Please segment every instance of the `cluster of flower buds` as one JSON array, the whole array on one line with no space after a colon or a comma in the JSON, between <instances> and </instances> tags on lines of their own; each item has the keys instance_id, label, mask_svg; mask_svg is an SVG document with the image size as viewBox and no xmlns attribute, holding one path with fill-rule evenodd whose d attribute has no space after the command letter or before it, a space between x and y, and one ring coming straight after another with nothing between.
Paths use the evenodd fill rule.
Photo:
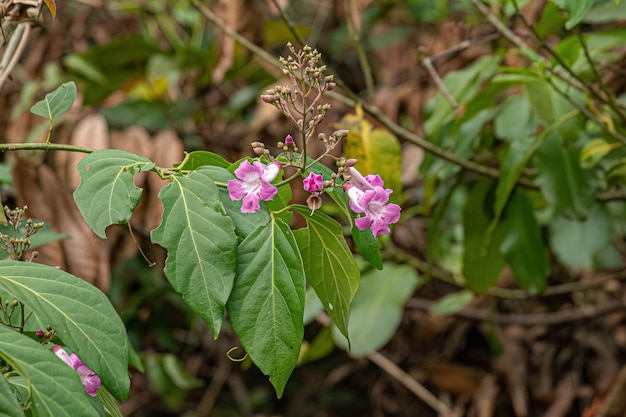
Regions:
<instances>
[{"instance_id":1,"label":"cluster of flower buds","mask_svg":"<svg viewBox=\"0 0 626 417\"><path fill-rule=\"evenodd\" d=\"M78 356L73 352L70 356L60 345L53 345L51 349L53 353L69 366L76 371L79 376L87 394L93 397L97 395L97 391L101 386L101 380L96 373L86 366Z\"/></svg>"},{"instance_id":2,"label":"cluster of flower buds","mask_svg":"<svg viewBox=\"0 0 626 417\"><path fill-rule=\"evenodd\" d=\"M46 325L46 330L41 329L37 329L35 334L38 341L39 341L43 344L46 344L50 342L56 335L56 331L52 329L51 325Z\"/></svg>"},{"instance_id":3,"label":"cluster of flower buds","mask_svg":"<svg viewBox=\"0 0 626 417\"><path fill-rule=\"evenodd\" d=\"M327 152L331 151L340 141L348 135L348 130L341 129L343 130L338 130L334 132L328 137L323 133L318 133L318 139L324 143Z\"/></svg>"}]
</instances>

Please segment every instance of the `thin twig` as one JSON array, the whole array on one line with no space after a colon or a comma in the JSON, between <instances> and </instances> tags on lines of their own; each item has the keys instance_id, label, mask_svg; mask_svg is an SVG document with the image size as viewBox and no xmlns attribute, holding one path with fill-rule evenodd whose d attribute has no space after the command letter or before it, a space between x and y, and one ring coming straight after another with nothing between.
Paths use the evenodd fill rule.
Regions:
<instances>
[{"instance_id":1,"label":"thin twig","mask_svg":"<svg viewBox=\"0 0 626 417\"><path fill-rule=\"evenodd\" d=\"M403 370L390 360L378 352L374 352L367 355L367 358L382 369L412 392L425 403L444 417L453 417L455 414L452 409L438 398L422 385L414 378Z\"/></svg>"},{"instance_id":2,"label":"thin twig","mask_svg":"<svg viewBox=\"0 0 626 417\"><path fill-rule=\"evenodd\" d=\"M28 143L17 143L15 144L0 144L0 152L9 151L36 150L41 150L46 151L57 150L74 152L87 153L91 153L95 150L88 148L64 144L60 144Z\"/></svg>"},{"instance_id":3,"label":"thin twig","mask_svg":"<svg viewBox=\"0 0 626 417\"><path fill-rule=\"evenodd\" d=\"M490 12L487 7L482 4L479 0L470 0L470 3L488 20L491 25L507 39L519 48L524 49L531 50L531 48L518 36L510 29L499 20L497 16Z\"/></svg>"},{"instance_id":4,"label":"thin twig","mask_svg":"<svg viewBox=\"0 0 626 417\"><path fill-rule=\"evenodd\" d=\"M272 0L273 4L279 12L281 18L287 27L289 31L301 48L305 46L305 42L295 29L295 27L291 21L286 14L285 10L281 6L277 0Z\"/></svg>"},{"instance_id":5,"label":"thin twig","mask_svg":"<svg viewBox=\"0 0 626 417\"><path fill-rule=\"evenodd\" d=\"M442 80L433 66L430 57L424 57L421 62L428 72L441 93L454 109L457 109L459 105L454 98Z\"/></svg>"},{"instance_id":6,"label":"thin twig","mask_svg":"<svg viewBox=\"0 0 626 417\"><path fill-rule=\"evenodd\" d=\"M369 100L371 104L376 104L376 99L374 81L371 67L369 63L363 42L361 27L357 27L356 18L357 11L354 0L348 0L348 19L347 25L353 41L356 47L363 76L365 81L367 94Z\"/></svg>"},{"instance_id":7,"label":"thin twig","mask_svg":"<svg viewBox=\"0 0 626 417\"><path fill-rule=\"evenodd\" d=\"M536 326L534 325L551 326L569 324L610 314L622 310L626 310L626 304L620 300L615 300L596 305L588 305L573 309L549 313L521 314L507 314L495 313L491 310L478 308L465 308L452 314L452 315L466 319L477 321L492 321L498 324L505 325ZM435 301L417 298L413 298L407 301L406 306L408 308L424 310L430 310Z\"/></svg>"}]
</instances>

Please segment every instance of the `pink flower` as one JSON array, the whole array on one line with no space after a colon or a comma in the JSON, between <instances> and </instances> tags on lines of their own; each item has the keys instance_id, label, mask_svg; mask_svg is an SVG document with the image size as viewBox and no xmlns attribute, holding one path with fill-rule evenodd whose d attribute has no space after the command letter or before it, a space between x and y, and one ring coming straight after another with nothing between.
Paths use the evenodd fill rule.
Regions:
<instances>
[{"instance_id":1,"label":"pink flower","mask_svg":"<svg viewBox=\"0 0 626 417\"><path fill-rule=\"evenodd\" d=\"M304 190L311 193L316 193L322 190L323 186L323 180L322 175L310 172L309 176L303 180Z\"/></svg>"},{"instance_id":2,"label":"pink flower","mask_svg":"<svg viewBox=\"0 0 626 417\"><path fill-rule=\"evenodd\" d=\"M400 206L388 202L392 189L384 189L384 183L379 175L369 175L364 178L355 168L351 167L347 170L350 177L349 181L344 185L344 189L347 193L350 200L349 204L351 209L356 213L365 215L354 220L358 230L366 230L369 226L375 238L381 234L386 234L390 233L389 225L398 221L400 216Z\"/></svg>"},{"instance_id":3,"label":"pink flower","mask_svg":"<svg viewBox=\"0 0 626 417\"><path fill-rule=\"evenodd\" d=\"M51 349L54 354L64 361L67 365L71 367L76 371L80 378L88 395L94 397L98 393L96 392L101 386L101 380L91 369L87 367L77 355L73 353L70 356L60 345L53 345Z\"/></svg>"},{"instance_id":4,"label":"pink flower","mask_svg":"<svg viewBox=\"0 0 626 417\"><path fill-rule=\"evenodd\" d=\"M229 180L228 185L229 197L235 201L243 199L241 213L254 213L260 209L260 200L266 201L273 199L277 192L277 188L270 184L277 176L281 169L281 165L277 162L272 162L268 166L256 160L252 165L249 161L244 160L234 172L239 180Z\"/></svg>"}]
</instances>

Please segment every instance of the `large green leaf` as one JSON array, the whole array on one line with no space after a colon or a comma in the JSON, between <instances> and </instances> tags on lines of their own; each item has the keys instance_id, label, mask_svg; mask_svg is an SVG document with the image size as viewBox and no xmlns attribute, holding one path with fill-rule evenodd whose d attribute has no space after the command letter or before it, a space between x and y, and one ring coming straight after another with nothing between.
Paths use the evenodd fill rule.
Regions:
<instances>
[{"instance_id":1,"label":"large green leaf","mask_svg":"<svg viewBox=\"0 0 626 417\"><path fill-rule=\"evenodd\" d=\"M210 325L214 338L218 336L223 319L224 307L232 289L236 268L236 250L237 240L232 220L223 213L223 208L219 200L219 191L212 178L210 170L200 169L186 175L177 175L172 177L172 182L162 189L158 196L163 201L164 210L160 226L151 232L151 241L168 249L168 255L165 268L165 274L175 290L183 295L184 300Z\"/></svg>"},{"instance_id":2,"label":"large green leaf","mask_svg":"<svg viewBox=\"0 0 626 417\"><path fill-rule=\"evenodd\" d=\"M554 211L554 215L563 214L568 216L582 218L587 215L589 208L594 200L595 185L594 172L590 170L583 170L580 165L580 146L564 144L559 135L554 133L547 137L537 151L536 160L536 166L539 172L538 182L545 197Z\"/></svg>"},{"instance_id":3,"label":"large green leaf","mask_svg":"<svg viewBox=\"0 0 626 417\"><path fill-rule=\"evenodd\" d=\"M22 334L4 326L0 326L0 356L10 364L25 380L29 384L30 390L32 415L36 417L63 416L72 417L76 416L78 409L81 417L99 416L100 414L93 406L85 390L77 373L49 350L38 343ZM15 401L15 396L0 398L0 403L4 403L0 408L6 407L10 402ZM0 378L4 378L1 374Z\"/></svg>"},{"instance_id":4,"label":"large green leaf","mask_svg":"<svg viewBox=\"0 0 626 417\"><path fill-rule=\"evenodd\" d=\"M396 331L404 311L404 305L421 282L413 268L394 264L385 264L383 271L373 270L363 276L360 286L353 300L349 325L350 341L350 352L354 355L365 355L381 348L389 341ZM348 346L347 341L336 327L333 334L337 344L346 350Z\"/></svg>"},{"instance_id":5,"label":"large green leaf","mask_svg":"<svg viewBox=\"0 0 626 417\"><path fill-rule=\"evenodd\" d=\"M73 104L76 97L77 91L75 83L71 81L61 85L51 93L46 94L45 98L32 106L30 110L33 114L44 117L52 121L56 117L66 112Z\"/></svg>"},{"instance_id":6,"label":"large green leaf","mask_svg":"<svg viewBox=\"0 0 626 417\"><path fill-rule=\"evenodd\" d=\"M477 292L483 292L495 284L506 262L504 257L500 252L500 245L506 231L501 224L497 225L491 234L488 229L493 219L490 208L491 204L490 193L493 187L493 181L486 179L482 179L474 186L466 202L463 214L464 234L463 272L467 287Z\"/></svg>"},{"instance_id":7,"label":"large green leaf","mask_svg":"<svg viewBox=\"0 0 626 417\"><path fill-rule=\"evenodd\" d=\"M4 374L0 374L0 416L7 417L24 417L24 413L17 399L16 395ZM2 356L1 352L0 356Z\"/></svg>"},{"instance_id":8,"label":"large green leaf","mask_svg":"<svg viewBox=\"0 0 626 417\"><path fill-rule=\"evenodd\" d=\"M309 209L303 206L294 206L295 210L299 212L307 221L308 227L295 232L297 242L303 257L306 274L308 280L335 324L344 336L348 337L348 324L350 313L350 305L359 286L360 272L352 254L349 249L343 236L341 225L328 216L316 210L312 215Z\"/></svg>"},{"instance_id":9,"label":"large green leaf","mask_svg":"<svg viewBox=\"0 0 626 417\"><path fill-rule=\"evenodd\" d=\"M126 223L130 218L141 196L142 190L134 184L134 177L138 172L151 170L155 164L147 158L119 150L97 150L85 157L78 165L81 181L74 194L74 199L83 217L96 234L102 238L106 238L105 230L109 225Z\"/></svg>"},{"instance_id":10,"label":"large green leaf","mask_svg":"<svg viewBox=\"0 0 626 417\"><path fill-rule=\"evenodd\" d=\"M38 319L51 325L65 345L77 354L84 362L100 376L105 387L119 400L127 399L130 383L128 373L128 340L124 325L107 297L98 289L82 280L56 268L40 264L12 261L0 261L0 290L7 292L33 310Z\"/></svg>"},{"instance_id":11,"label":"large green leaf","mask_svg":"<svg viewBox=\"0 0 626 417\"><path fill-rule=\"evenodd\" d=\"M227 307L232 325L244 348L250 357L263 373L270 376L270 380L275 387L278 397L282 396L286 383L296 364L304 334L303 316L305 299L305 275L301 256L291 229L281 219L274 219L269 224L260 226L240 244L237 254L237 276Z\"/></svg>"},{"instance_id":12,"label":"large green leaf","mask_svg":"<svg viewBox=\"0 0 626 417\"><path fill-rule=\"evenodd\" d=\"M535 218L532 205L528 197L522 190L513 193L505 211L505 227L507 232L500 248L511 268L516 280L523 288L528 289L530 293L537 294L543 291L547 283L547 277L550 269L548 253L541 237L541 230Z\"/></svg>"}]
</instances>

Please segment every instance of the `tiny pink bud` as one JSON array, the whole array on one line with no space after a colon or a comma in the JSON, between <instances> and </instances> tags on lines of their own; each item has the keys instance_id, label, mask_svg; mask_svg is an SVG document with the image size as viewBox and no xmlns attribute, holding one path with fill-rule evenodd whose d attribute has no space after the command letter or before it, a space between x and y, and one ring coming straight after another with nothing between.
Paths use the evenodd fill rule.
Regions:
<instances>
[{"instance_id":1,"label":"tiny pink bud","mask_svg":"<svg viewBox=\"0 0 626 417\"><path fill-rule=\"evenodd\" d=\"M285 139L285 144L288 146L292 145L294 142L294 140L292 136L291 135L287 135Z\"/></svg>"},{"instance_id":2,"label":"tiny pink bud","mask_svg":"<svg viewBox=\"0 0 626 417\"><path fill-rule=\"evenodd\" d=\"M36 336L38 339L43 337L44 333L42 329L37 329L36 332Z\"/></svg>"}]
</instances>

